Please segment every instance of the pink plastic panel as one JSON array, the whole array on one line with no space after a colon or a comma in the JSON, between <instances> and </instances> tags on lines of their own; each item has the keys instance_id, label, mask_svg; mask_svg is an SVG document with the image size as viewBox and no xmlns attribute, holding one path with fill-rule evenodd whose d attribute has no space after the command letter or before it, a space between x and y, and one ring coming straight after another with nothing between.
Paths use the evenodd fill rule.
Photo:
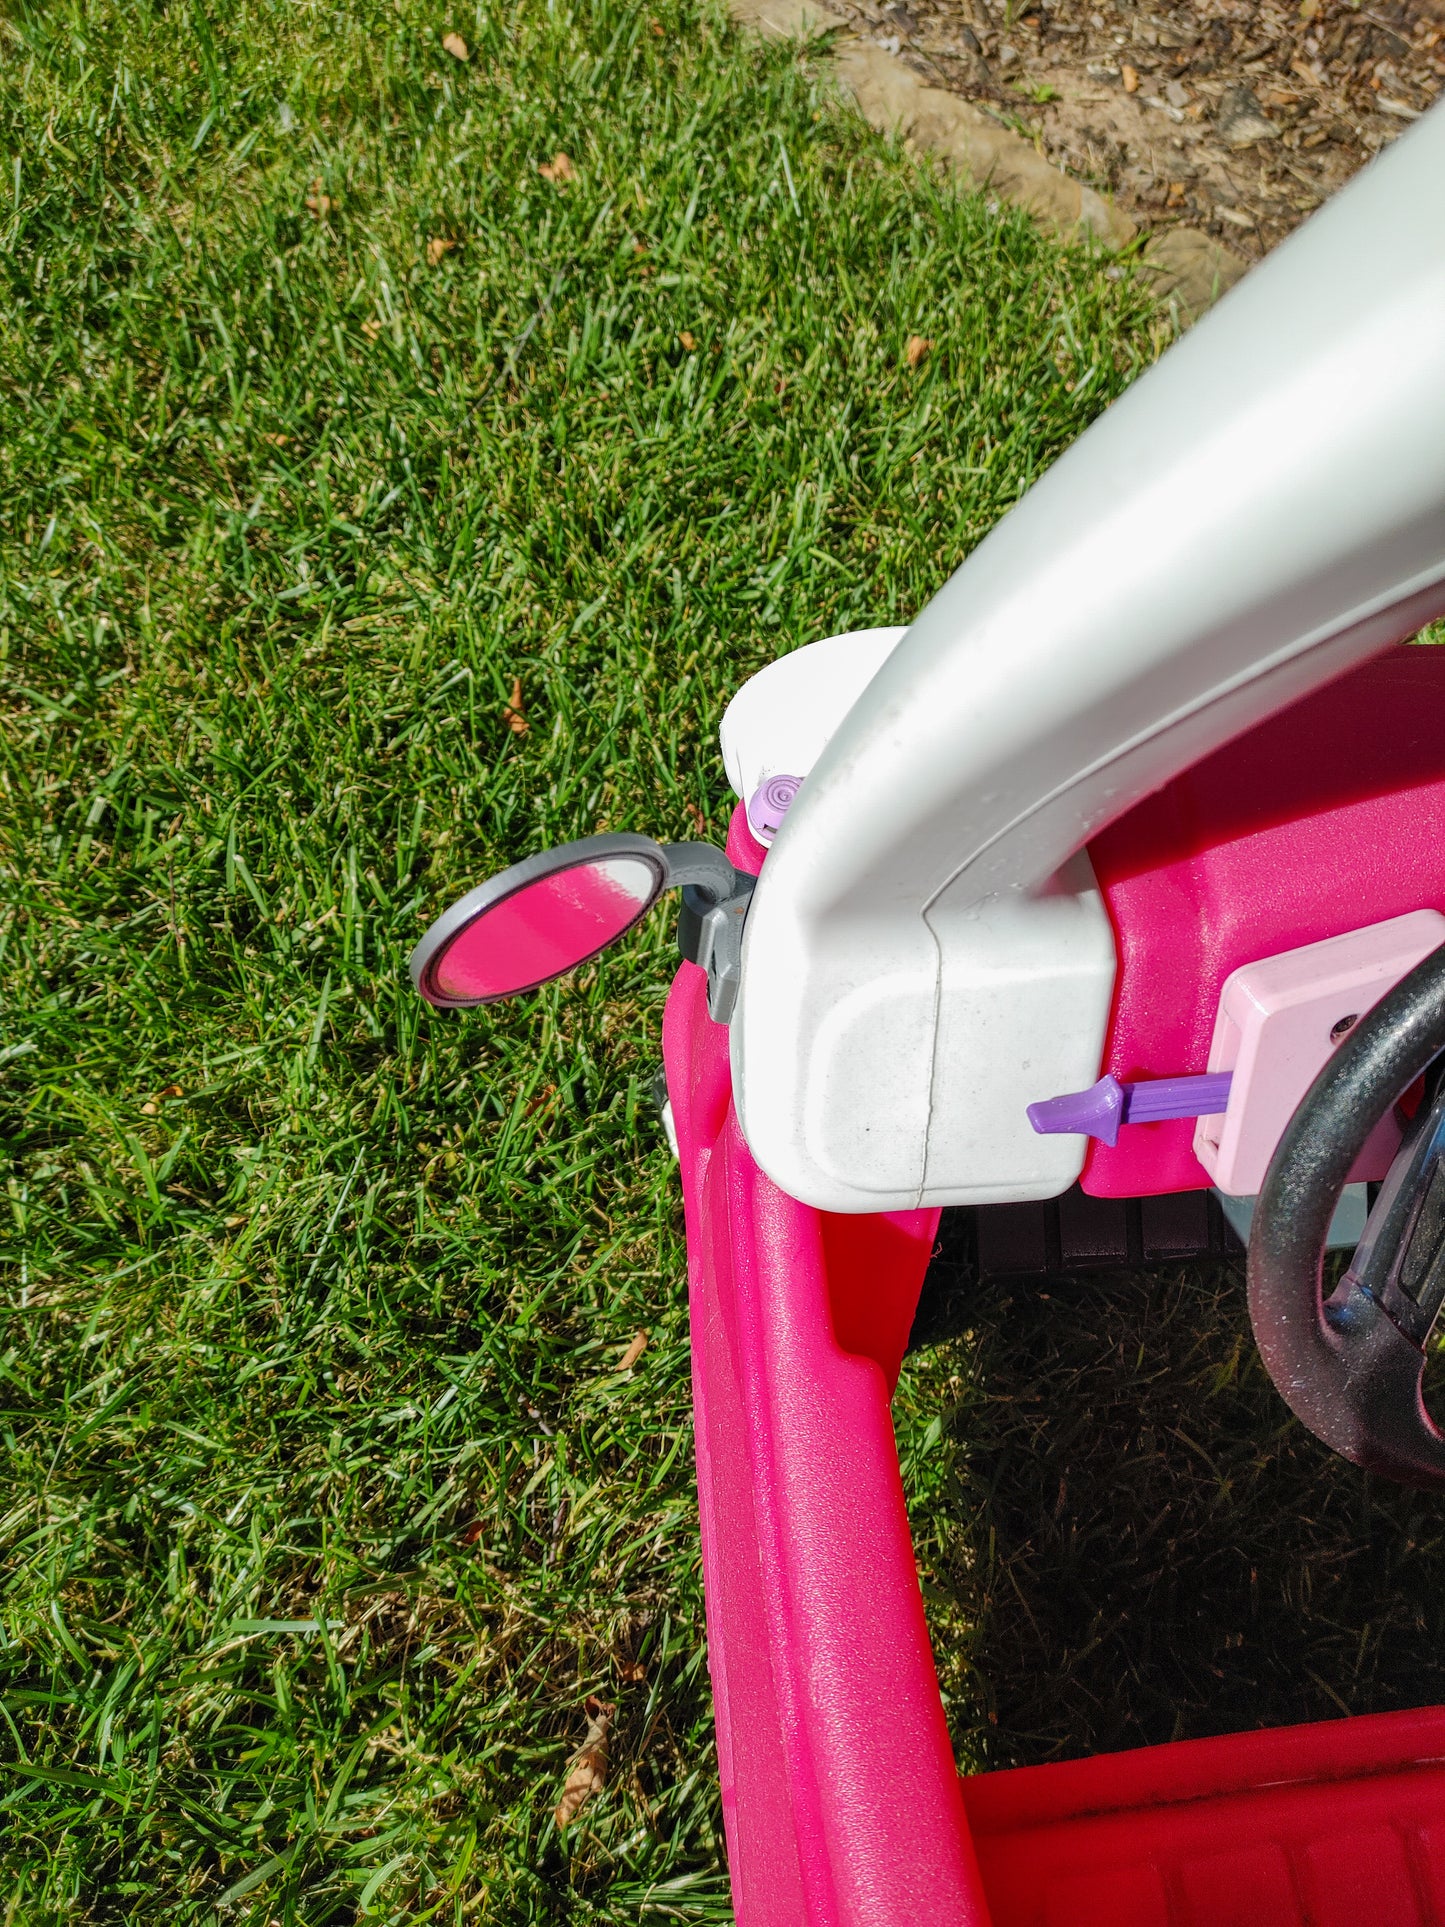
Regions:
<instances>
[{"instance_id":1,"label":"pink plastic panel","mask_svg":"<svg viewBox=\"0 0 1445 1927\"><path fill-rule=\"evenodd\" d=\"M737 803L730 818L726 847L726 854L735 867L753 875L760 874L762 864L767 854L767 847L753 834L744 804Z\"/></svg>"},{"instance_id":2,"label":"pink plastic panel","mask_svg":"<svg viewBox=\"0 0 1445 1927\"><path fill-rule=\"evenodd\" d=\"M1437 1927L1445 1918L1445 1709L1434 1708L1184 1743L965 1780L965 1798L995 1927Z\"/></svg>"},{"instance_id":3,"label":"pink plastic panel","mask_svg":"<svg viewBox=\"0 0 1445 1927\"><path fill-rule=\"evenodd\" d=\"M1227 975L1243 964L1419 908L1445 904L1445 649L1402 645L1382 655L1204 759L1093 840L1089 850L1117 933L1120 969L1103 1068L1123 1081L1205 1071L1221 989ZM1122 1198L1204 1187L1211 1181L1192 1151L1191 1120L1122 1128L1116 1147L1093 1144L1081 1183L1092 1195Z\"/></svg>"},{"instance_id":4,"label":"pink plastic panel","mask_svg":"<svg viewBox=\"0 0 1445 1927\"><path fill-rule=\"evenodd\" d=\"M727 1031L707 1018L703 972L684 963L668 1000L663 1040L684 1185L691 1295L695 1417L708 1634L730 1868L738 1927L987 1927L919 1593L892 1429L889 1401L937 1229L937 1211L838 1218L785 1197L754 1165L732 1113ZM735 837L728 846L735 862L749 853Z\"/></svg>"}]
</instances>

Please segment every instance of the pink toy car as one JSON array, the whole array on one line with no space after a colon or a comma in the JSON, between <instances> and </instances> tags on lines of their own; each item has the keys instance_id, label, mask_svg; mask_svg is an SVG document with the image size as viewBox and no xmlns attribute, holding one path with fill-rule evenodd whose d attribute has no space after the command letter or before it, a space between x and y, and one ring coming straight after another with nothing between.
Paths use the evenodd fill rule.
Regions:
<instances>
[{"instance_id":1,"label":"pink toy car","mask_svg":"<svg viewBox=\"0 0 1445 1927\"><path fill-rule=\"evenodd\" d=\"M1093 427L974 553L911 627L830 638L780 659L740 690L723 721L723 755L739 801L725 851L613 834L530 858L467 896L427 932L411 965L430 1002L461 1007L528 990L606 948L673 886L682 888L681 965L665 1013L666 1084L687 1213L702 1540L723 1797L737 1918L743 1927L1403 1927L1445 1921L1445 1708L1240 1735L961 1780L948 1744L907 1526L889 1403L943 1208L972 1210L981 1228L1040 1262L1073 1236L1120 1260L1203 1248L1212 1193L1249 1242L1250 1317L1270 1377L1305 1425L1356 1463L1445 1493L1445 1441L1420 1399L1423 1359L1445 1284L1445 651L1400 646L1445 607L1445 110L1436 110L1256 271ZM1342 1284L1323 1299L1322 1253L1341 1241L1357 1247Z\"/></svg>"}]
</instances>

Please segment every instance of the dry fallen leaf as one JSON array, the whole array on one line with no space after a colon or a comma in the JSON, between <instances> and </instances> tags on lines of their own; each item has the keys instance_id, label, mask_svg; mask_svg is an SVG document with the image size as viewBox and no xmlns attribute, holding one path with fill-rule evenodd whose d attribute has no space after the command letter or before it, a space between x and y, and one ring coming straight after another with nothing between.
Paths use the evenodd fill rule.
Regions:
<instances>
[{"instance_id":1,"label":"dry fallen leaf","mask_svg":"<svg viewBox=\"0 0 1445 1927\"><path fill-rule=\"evenodd\" d=\"M368 341L374 343L382 333L383 325L381 321L374 318L361 322L361 331Z\"/></svg>"},{"instance_id":2,"label":"dry fallen leaf","mask_svg":"<svg viewBox=\"0 0 1445 1927\"><path fill-rule=\"evenodd\" d=\"M618 1658L616 1662L617 1671L621 1679L627 1684L636 1684L644 1682L647 1676L645 1666L639 1661Z\"/></svg>"},{"instance_id":3,"label":"dry fallen leaf","mask_svg":"<svg viewBox=\"0 0 1445 1927\"><path fill-rule=\"evenodd\" d=\"M563 150L558 150L550 163L541 163L538 170L542 177L559 187L563 187L577 178L577 171L569 156Z\"/></svg>"},{"instance_id":4,"label":"dry fallen leaf","mask_svg":"<svg viewBox=\"0 0 1445 1927\"><path fill-rule=\"evenodd\" d=\"M513 733L520 736L527 734L529 725L524 714L521 682L519 677L514 677L510 699L503 709L503 717Z\"/></svg>"},{"instance_id":5,"label":"dry fallen leaf","mask_svg":"<svg viewBox=\"0 0 1445 1927\"><path fill-rule=\"evenodd\" d=\"M436 267L448 253L454 250L458 244L455 240L443 237L435 237L428 241L426 253L429 264Z\"/></svg>"},{"instance_id":6,"label":"dry fallen leaf","mask_svg":"<svg viewBox=\"0 0 1445 1927\"><path fill-rule=\"evenodd\" d=\"M283 433L272 433L264 436L265 441L276 447L285 447L289 442L291 438Z\"/></svg>"},{"instance_id":7,"label":"dry fallen leaf","mask_svg":"<svg viewBox=\"0 0 1445 1927\"><path fill-rule=\"evenodd\" d=\"M470 57L470 52L467 44L461 36L454 31L448 33L443 37L442 44L443 49L459 61L466 62Z\"/></svg>"},{"instance_id":8,"label":"dry fallen leaf","mask_svg":"<svg viewBox=\"0 0 1445 1927\"><path fill-rule=\"evenodd\" d=\"M306 198L305 204L317 219L327 219L334 209L336 204L333 198L323 191L324 185L322 177L315 177L310 184L311 191Z\"/></svg>"},{"instance_id":9,"label":"dry fallen leaf","mask_svg":"<svg viewBox=\"0 0 1445 1927\"><path fill-rule=\"evenodd\" d=\"M140 1107L142 1115L150 1116L155 1115L159 1112L160 1106L155 1100L149 1100Z\"/></svg>"},{"instance_id":10,"label":"dry fallen leaf","mask_svg":"<svg viewBox=\"0 0 1445 1927\"><path fill-rule=\"evenodd\" d=\"M590 1696L584 1704L589 1723L583 1744L572 1760L562 1792L555 1809L555 1820L559 1829L565 1829L576 1817L584 1805L605 1787L607 1774L608 1734L615 1712L615 1706Z\"/></svg>"},{"instance_id":11,"label":"dry fallen leaf","mask_svg":"<svg viewBox=\"0 0 1445 1927\"><path fill-rule=\"evenodd\" d=\"M933 344L932 340L915 334L909 337L905 350L905 359L909 369L916 369L931 350Z\"/></svg>"},{"instance_id":12,"label":"dry fallen leaf","mask_svg":"<svg viewBox=\"0 0 1445 1927\"><path fill-rule=\"evenodd\" d=\"M1127 93L1132 94L1138 91L1140 84L1140 77L1136 69L1128 63L1121 63L1121 72L1124 88Z\"/></svg>"},{"instance_id":13,"label":"dry fallen leaf","mask_svg":"<svg viewBox=\"0 0 1445 1927\"><path fill-rule=\"evenodd\" d=\"M696 340L690 331L684 330L679 333L678 340L685 350L690 353L696 349Z\"/></svg>"},{"instance_id":14,"label":"dry fallen leaf","mask_svg":"<svg viewBox=\"0 0 1445 1927\"><path fill-rule=\"evenodd\" d=\"M651 32L658 38L664 37L664 30L660 22L655 17L649 19L649 27Z\"/></svg>"},{"instance_id":15,"label":"dry fallen leaf","mask_svg":"<svg viewBox=\"0 0 1445 1927\"><path fill-rule=\"evenodd\" d=\"M648 1333L646 1329L640 1329L623 1351L615 1368L618 1373L628 1372L638 1363L648 1344Z\"/></svg>"}]
</instances>

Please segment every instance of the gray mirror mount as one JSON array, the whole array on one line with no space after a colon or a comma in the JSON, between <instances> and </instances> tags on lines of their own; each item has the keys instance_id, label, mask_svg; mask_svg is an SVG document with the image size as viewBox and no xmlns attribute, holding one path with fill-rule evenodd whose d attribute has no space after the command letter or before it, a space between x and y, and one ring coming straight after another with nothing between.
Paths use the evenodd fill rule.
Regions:
<instances>
[{"instance_id":1,"label":"gray mirror mount","mask_svg":"<svg viewBox=\"0 0 1445 1927\"><path fill-rule=\"evenodd\" d=\"M723 852L708 844L665 845L669 881L681 884L683 900L678 929L679 952L685 959L699 965L707 974L709 1016L720 1024L730 1023L740 986L743 927L756 878L736 869Z\"/></svg>"},{"instance_id":2,"label":"gray mirror mount","mask_svg":"<svg viewBox=\"0 0 1445 1927\"><path fill-rule=\"evenodd\" d=\"M710 900L703 885L685 885L678 929L678 947L684 958L701 966L707 973L709 1016L721 1025L731 1022L740 986L743 927L756 879L745 873L734 873L734 888L724 899Z\"/></svg>"}]
</instances>

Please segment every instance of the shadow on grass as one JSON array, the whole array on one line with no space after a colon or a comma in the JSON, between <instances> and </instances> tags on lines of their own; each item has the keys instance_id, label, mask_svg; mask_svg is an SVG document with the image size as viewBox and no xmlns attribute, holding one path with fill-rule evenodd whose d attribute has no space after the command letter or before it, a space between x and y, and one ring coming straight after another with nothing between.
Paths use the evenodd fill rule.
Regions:
<instances>
[{"instance_id":1,"label":"shadow on grass","mask_svg":"<svg viewBox=\"0 0 1445 1927\"><path fill-rule=\"evenodd\" d=\"M945 1423L949 1523L925 1579L937 1647L962 1630L969 1644L969 1688L954 1696L961 1751L1000 1767L1260 1727L1417 1706L1445 1699L1445 1502L1383 1483L1328 1453L1291 1418L1263 1373L1248 1329L1242 1265L1219 1265L1028 1282L932 1277L926 1315L952 1365L958 1397ZM959 1669L939 1650L944 1680Z\"/></svg>"}]
</instances>

